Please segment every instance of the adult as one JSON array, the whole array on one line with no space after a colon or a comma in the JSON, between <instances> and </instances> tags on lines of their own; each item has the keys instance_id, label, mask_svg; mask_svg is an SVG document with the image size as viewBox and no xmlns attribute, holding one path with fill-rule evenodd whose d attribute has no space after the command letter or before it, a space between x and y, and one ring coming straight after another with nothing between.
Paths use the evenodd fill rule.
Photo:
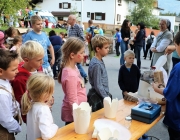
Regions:
<instances>
[{"instance_id":1,"label":"adult","mask_svg":"<svg viewBox=\"0 0 180 140\"><path fill-rule=\"evenodd\" d=\"M170 31L170 24L171 24L169 20L165 19L160 19L159 25L160 27L160 32L154 40L151 46L151 50L153 53L153 57L151 62L151 66L154 66L159 58L160 56L164 55L165 51L165 50L168 46L169 45L171 44L173 40L173 36L171 32ZM165 65L163 66L166 71L169 72L170 64L172 56L171 54L167 56L167 61Z\"/></svg>"},{"instance_id":2,"label":"adult","mask_svg":"<svg viewBox=\"0 0 180 140\"><path fill-rule=\"evenodd\" d=\"M56 35L56 32L53 30L52 29L49 33L49 39L54 49L55 62L52 68L53 70L54 79L57 79L57 75L59 72L60 68L60 64L61 50L62 40L60 36Z\"/></svg>"},{"instance_id":3,"label":"adult","mask_svg":"<svg viewBox=\"0 0 180 140\"><path fill-rule=\"evenodd\" d=\"M143 56L145 56L146 48L146 34L145 25L143 31L144 32L143 43ZM143 22L143 24L144 24L144 23Z\"/></svg>"},{"instance_id":4,"label":"adult","mask_svg":"<svg viewBox=\"0 0 180 140\"><path fill-rule=\"evenodd\" d=\"M84 32L83 34L83 29L77 24L76 23L76 19L75 15L69 15L68 19L68 23L70 26L69 30L68 31L68 37L76 37L83 41L85 41ZM79 70L81 75L84 79L85 83L89 82L88 81L88 79L87 75L82 67L80 63L77 63L77 66Z\"/></svg>"},{"instance_id":5,"label":"adult","mask_svg":"<svg viewBox=\"0 0 180 140\"><path fill-rule=\"evenodd\" d=\"M92 59L95 54L93 49L92 48L91 42L92 36L93 38L92 31L96 28L93 24L93 22L94 21L90 20L88 22L88 28L86 30L86 38L88 42L89 53L90 55L90 59Z\"/></svg>"},{"instance_id":6,"label":"adult","mask_svg":"<svg viewBox=\"0 0 180 140\"><path fill-rule=\"evenodd\" d=\"M123 22L121 30L121 35L122 39L120 44L121 48L121 55L120 62L120 66L124 64L124 53L128 48L128 42L130 38L130 21L126 19L123 21Z\"/></svg>"},{"instance_id":7,"label":"adult","mask_svg":"<svg viewBox=\"0 0 180 140\"><path fill-rule=\"evenodd\" d=\"M120 54L119 50L121 39L121 33L119 32L119 28L116 28L116 36L115 34L116 39L115 37L116 43L115 47L116 51L116 55L119 56Z\"/></svg>"},{"instance_id":8,"label":"adult","mask_svg":"<svg viewBox=\"0 0 180 140\"><path fill-rule=\"evenodd\" d=\"M143 47L144 43L143 45L144 41L143 42L144 38L144 24L142 23L138 23L137 26L138 30L139 30L137 34L135 40L134 38L134 43L135 53L137 61L137 65L139 68L140 70L141 66L141 51Z\"/></svg>"},{"instance_id":9,"label":"adult","mask_svg":"<svg viewBox=\"0 0 180 140\"><path fill-rule=\"evenodd\" d=\"M147 38L146 49L144 56L144 59L146 59L148 52L149 51L150 55L150 61L152 57L152 52L153 51L149 50L151 46L153 42L153 41L156 37L155 38L154 33L152 30L150 34Z\"/></svg>"},{"instance_id":10,"label":"adult","mask_svg":"<svg viewBox=\"0 0 180 140\"><path fill-rule=\"evenodd\" d=\"M103 29L99 26L101 25L97 25L96 27L98 30L100 35L104 36L104 34Z\"/></svg>"}]
</instances>

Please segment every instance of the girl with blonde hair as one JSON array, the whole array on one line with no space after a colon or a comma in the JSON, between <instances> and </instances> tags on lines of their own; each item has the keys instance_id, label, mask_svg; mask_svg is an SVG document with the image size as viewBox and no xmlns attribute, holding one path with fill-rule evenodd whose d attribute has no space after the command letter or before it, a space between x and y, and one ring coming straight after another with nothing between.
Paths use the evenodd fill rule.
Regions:
<instances>
[{"instance_id":1,"label":"girl with blonde hair","mask_svg":"<svg viewBox=\"0 0 180 140\"><path fill-rule=\"evenodd\" d=\"M21 103L22 114L25 115L27 114L27 140L34 140L40 137L42 137L42 139L49 139L53 137L56 133L58 129L58 125L54 124L52 115L49 106L45 103L47 102L50 100L51 100L54 90L55 83L53 78L42 73L37 73L30 76L27 82L27 90L25 94L24 94L22 98Z\"/></svg>"},{"instance_id":2,"label":"girl with blonde hair","mask_svg":"<svg viewBox=\"0 0 180 140\"><path fill-rule=\"evenodd\" d=\"M84 56L85 46L84 42L79 39L74 37L70 37L63 45L61 49L62 53L62 55L60 71L58 78L59 83L61 83L65 95L63 101L61 112L61 119L66 122L65 123L66 125L72 122L73 122L72 109L72 105L73 103L77 103L78 105L82 102L87 102L86 90L84 84L84 82L77 67L76 66L77 63L81 63L83 60Z\"/></svg>"}]
</instances>

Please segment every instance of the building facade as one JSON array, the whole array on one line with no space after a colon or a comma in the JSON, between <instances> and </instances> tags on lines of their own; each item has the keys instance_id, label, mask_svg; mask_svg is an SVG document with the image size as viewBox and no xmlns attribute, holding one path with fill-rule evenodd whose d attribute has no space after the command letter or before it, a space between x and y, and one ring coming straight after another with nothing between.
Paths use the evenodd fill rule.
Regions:
<instances>
[{"instance_id":1,"label":"building facade","mask_svg":"<svg viewBox=\"0 0 180 140\"><path fill-rule=\"evenodd\" d=\"M128 10L132 10L136 5L136 0L83 0L83 2L80 1L82 0L52 0L54 1L47 0L43 0L43 2L37 4L37 6L39 9L51 11L53 15L57 17L59 21L67 20L68 15L72 12L73 12L73 10L79 13L80 18L77 19L81 20L81 16L84 16L82 17L83 21L82 22L86 24L89 19L91 19L93 20L95 24L100 24L117 25L121 25L124 20L125 18L126 20L126 16L130 14ZM158 15L159 13L159 9L155 8L153 12L153 14ZM83 3L83 11L81 14L81 8L82 8L81 4Z\"/></svg>"}]
</instances>

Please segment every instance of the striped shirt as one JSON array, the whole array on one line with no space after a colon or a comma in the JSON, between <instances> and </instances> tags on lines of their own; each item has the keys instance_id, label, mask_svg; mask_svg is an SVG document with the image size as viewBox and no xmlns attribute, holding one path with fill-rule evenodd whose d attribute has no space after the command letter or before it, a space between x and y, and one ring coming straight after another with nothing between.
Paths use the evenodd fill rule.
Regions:
<instances>
[{"instance_id":1,"label":"striped shirt","mask_svg":"<svg viewBox=\"0 0 180 140\"><path fill-rule=\"evenodd\" d=\"M95 57L93 57L90 62L88 72L89 77L89 81L93 89L95 89L96 92L103 97L103 98L108 97L109 90L108 81L108 77L104 62L99 60Z\"/></svg>"},{"instance_id":2,"label":"striped shirt","mask_svg":"<svg viewBox=\"0 0 180 140\"><path fill-rule=\"evenodd\" d=\"M83 41L85 41L85 39L82 27L81 28L78 24L74 24L76 25L70 27L68 33L68 37L77 37Z\"/></svg>"}]
</instances>

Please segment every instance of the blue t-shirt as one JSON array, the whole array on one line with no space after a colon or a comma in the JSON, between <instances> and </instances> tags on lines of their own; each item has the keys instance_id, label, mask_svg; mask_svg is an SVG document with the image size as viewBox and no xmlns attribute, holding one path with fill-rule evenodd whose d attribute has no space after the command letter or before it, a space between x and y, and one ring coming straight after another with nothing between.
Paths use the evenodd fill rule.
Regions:
<instances>
[{"instance_id":1,"label":"blue t-shirt","mask_svg":"<svg viewBox=\"0 0 180 140\"><path fill-rule=\"evenodd\" d=\"M116 36L117 40L117 42L121 42L121 36L120 32L117 32L115 36Z\"/></svg>"},{"instance_id":2,"label":"blue t-shirt","mask_svg":"<svg viewBox=\"0 0 180 140\"><path fill-rule=\"evenodd\" d=\"M99 34L103 36L104 36L103 30L100 28L99 29Z\"/></svg>"},{"instance_id":3,"label":"blue t-shirt","mask_svg":"<svg viewBox=\"0 0 180 140\"><path fill-rule=\"evenodd\" d=\"M31 40L35 41L39 43L43 46L44 50L44 56L43 61L44 61L42 66L44 67L42 68L46 68L50 66L49 61L48 63L48 59L47 50L49 46L50 48L51 44L51 43L47 35L43 32L40 33L42 34L38 34L33 31L28 32L24 37L23 35L23 43L25 43L27 41Z\"/></svg>"},{"instance_id":4,"label":"blue t-shirt","mask_svg":"<svg viewBox=\"0 0 180 140\"><path fill-rule=\"evenodd\" d=\"M177 130L175 131L180 131L180 85L180 63L177 63L172 70L165 89L164 89L163 93L166 99L166 108L165 117L163 122L172 129Z\"/></svg>"}]
</instances>

